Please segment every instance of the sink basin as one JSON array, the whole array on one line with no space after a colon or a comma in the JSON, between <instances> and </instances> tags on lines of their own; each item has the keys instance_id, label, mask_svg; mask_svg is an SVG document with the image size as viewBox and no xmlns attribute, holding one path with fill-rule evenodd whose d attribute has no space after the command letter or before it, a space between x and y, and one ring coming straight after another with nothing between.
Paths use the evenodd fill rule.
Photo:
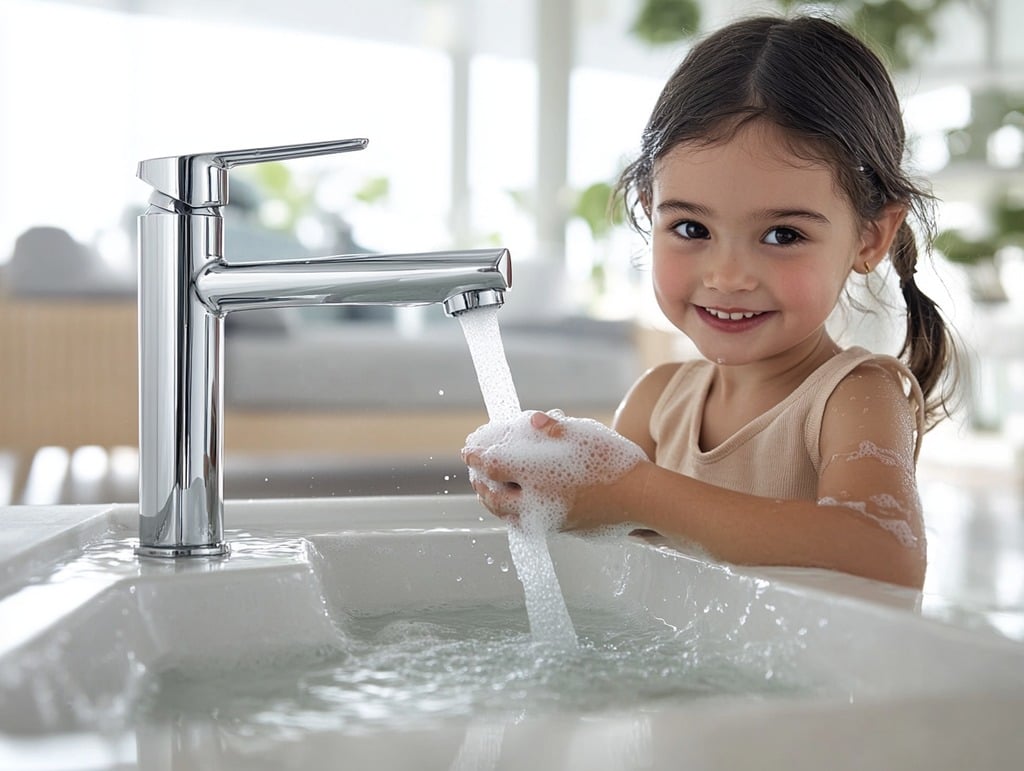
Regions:
<instances>
[{"instance_id":1,"label":"sink basin","mask_svg":"<svg viewBox=\"0 0 1024 771\"><path fill-rule=\"evenodd\" d=\"M14 507L0 514L0 768L414 768L418 769L633 768L1008 768L1024 754L1024 646L919 616L916 593L822 571L740 570L638 538L551 537L552 558L581 641L580 651L551 650L532 642L503 526L485 514L471 495L228 502L225 513L230 557L179 561L139 560L132 554L137 528L135 506Z\"/></svg>"}]
</instances>

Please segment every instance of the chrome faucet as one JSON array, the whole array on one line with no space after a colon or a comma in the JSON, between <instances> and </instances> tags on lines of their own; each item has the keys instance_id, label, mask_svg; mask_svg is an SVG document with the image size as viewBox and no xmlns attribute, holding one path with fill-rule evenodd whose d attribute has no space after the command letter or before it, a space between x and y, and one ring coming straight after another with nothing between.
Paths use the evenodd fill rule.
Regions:
<instances>
[{"instance_id":1,"label":"chrome faucet","mask_svg":"<svg viewBox=\"0 0 1024 771\"><path fill-rule=\"evenodd\" d=\"M440 302L449 315L503 302L503 292L511 287L511 259L506 249L403 254L342 255L314 259L238 264L225 260L222 208L228 204L228 170L237 165L362 150L367 139L345 140L149 159L139 163L138 176L154 188L147 211L139 217L140 542L137 551L142 556L178 557L220 555L229 550L223 538L223 326L226 313L247 309L324 304L420 305Z\"/></svg>"}]
</instances>

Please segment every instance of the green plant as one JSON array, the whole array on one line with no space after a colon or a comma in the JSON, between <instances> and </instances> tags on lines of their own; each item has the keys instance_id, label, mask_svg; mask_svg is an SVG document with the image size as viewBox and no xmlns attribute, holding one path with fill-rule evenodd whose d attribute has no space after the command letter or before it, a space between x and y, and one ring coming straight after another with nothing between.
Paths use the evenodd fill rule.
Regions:
<instances>
[{"instance_id":1,"label":"green plant","mask_svg":"<svg viewBox=\"0 0 1024 771\"><path fill-rule=\"evenodd\" d=\"M236 172L256 188L262 200L274 202L278 208L272 222L263 223L269 228L292 233L301 217L319 211L316 196L319 179L306 179L296 175L286 164L278 162L267 162L246 167ZM385 202L390 192L390 182L386 176L368 177L353 194L354 199L364 204L375 205Z\"/></svg>"},{"instance_id":2,"label":"green plant","mask_svg":"<svg viewBox=\"0 0 1024 771\"><path fill-rule=\"evenodd\" d=\"M940 232L936 237L934 243L935 248L949 261L961 265L973 265L985 260L993 259L995 254L999 247L998 242L991 238L979 239L969 238L960 231L951 229Z\"/></svg>"},{"instance_id":3,"label":"green plant","mask_svg":"<svg viewBox=\"0 0 1024 771\"><path fill-rule=\"evenodd\" d=\"M641 5L640 10L631 27L631 32L638 38L650 44L659 45L676 42L693 36L699 29L701 14L700 4L695 0L646 0Z\"/></svg>"},{"instance_id":4,"label":"green plant","mask_svg":"<svg viewBox=\"0 0 1024 771\"><path fill-rule=\"evenodd\" d=\"M1003 245L1009 245L1024 246L1024 202L1004 192L997 200L992 209L991 218L996 231Z\"/></svg>"},{"instance_id":5,"label":"green plant","mask_svg":"<svg viewBox=\"0 0 1024 771\"><path fill-rule=\"evenodd\" d=\"M614 197L614 189L611 183L600 181L592 184L582 190L577 197L575 204L571 212L572 216L578 217L586 223L594 240L598 241L606 237L613 228L623 224L625 220L625 212L621 202Z\"/></svg>"},{"instance_id":6,"label":"green plant","mask_svg":"<svg viewBox=\"0 0 1024 771\"><path fill-rule=\"evenodd\" d=\"M806 6L816 12L830 12L882 51L894 69L903 70L909 69L920 51L936 40L936 17L945 7L956 4L977 5L969 0L833 0L829 3L809 3L804 0L775 0L775 4L786 13ZM690 38L700 31L701 9L699 0L642 0L631 28L632 35L652 45L673 43Z\"/></svg>"},{"instance_id":7,"label":"green plant","mask_svg":"<svg viewBox=\"0 0 1024 771\"><path fill-rule=\"evenodd\" d=\"M970 0L834 0L829 5L833 6L837 17L845 19L847 26L881 51L893 69L904 71L910 68L921 51L936 41L936 18L943 9L950 5L970 3ZM783 10L788 11L807 4L798 0L775 0ZM815 8L821 8L821 4L815 4Z\"/></svg>"},{"instance_id":8,"label":"green plant","mask_svg":"<svg viewBox=\"0 0 1024 771\"><path fill-rule=\"evenodd\" d=\"M275 162L268 162L254 165L245 170L248 178L253 182L267 199L277 201L283 204L284 217L273 225L274 228L289 232L293 230L298 219L314 204L314 190L312 186L301 184L286 164Z\"/></svg>"},{"instance_id":9,"label":"green plant","mask_svg":"<svg viewBox=\"0 0 1024 771\"><path fill-rule=\"evenodd\" d=\"M374 204L382 202L386 200L390 192L390 182L387 177L380 176L367 179L360 188L354 194L356 199L363 203L370 204Z\"/></svg>"},{"instance_id":10,"label":"green plant","mask_svg":"<svg viewBox=\"0 0 1024 771\"><path fill-rule=\"evenodd\" d=\"M587 225L595 246L591 254L590 283L595 298L602 296L607 289L609 252L610 246L609 236L614 229L625 222L625 210L621 198L615 195L615 188L611 182L599 181L587 186L577 194L570 216L579 218Z\"/></svg>"},{"instance_id":11,"label":"green plant","mask_svg":"<svg viewBox=\"0 0 1024 771\"><path fill-rule=\"evenodd\" d=\"M994 259L999 250L1011 245L1024 246L1024 204L1005 190L994 199L988 207L986 212L989 228L989 236L982 238L967 237L962 231L951 229L940 232L934 242L935 248L951 262L963 265L973 265Z\"/></svg>"}]
</instances>

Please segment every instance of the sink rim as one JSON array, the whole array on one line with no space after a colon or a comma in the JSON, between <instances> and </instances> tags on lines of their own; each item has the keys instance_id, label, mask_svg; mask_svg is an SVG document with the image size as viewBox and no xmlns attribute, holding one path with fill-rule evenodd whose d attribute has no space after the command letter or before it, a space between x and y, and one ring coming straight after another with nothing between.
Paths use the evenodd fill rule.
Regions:
<instances>
[{"instance_id":1,"label":"sink rim","mask_svg":"<svg viewBox=\"0 0 1024 771\"><path fill-rule=\"evenodd\" d=\"M243 534L256 534L269 538L296 539L333 532L400 533L435 531L480 532L504 532L505 525L485 511L473 494L308 498L231 499L225 502L225 537L229 544ZM39 574L90 545L114 537L137 543L138 507L136 503L0 507L0 521L7 525L7 537L0 539L0 602L23 587L46 580ZM894 612L969 640L977 638L1022 649L1020 643L988 628L979 629L962 621L928 617L920 612L924 595L920 591L824 569L777 566L746 566L718 561L695 549L687 552L660 539L650 539L648 544L678 558L746 580L765 581L787 592L834 603L870 606L876 612ZM173 573L199 569L209 559L179 560L144 558L141 564L152 567L178 565ZM281 508L299 508L299 514L282 521ZM555 538L574 538L575 534L554 534Z\"/></svg>"}]
</instances>

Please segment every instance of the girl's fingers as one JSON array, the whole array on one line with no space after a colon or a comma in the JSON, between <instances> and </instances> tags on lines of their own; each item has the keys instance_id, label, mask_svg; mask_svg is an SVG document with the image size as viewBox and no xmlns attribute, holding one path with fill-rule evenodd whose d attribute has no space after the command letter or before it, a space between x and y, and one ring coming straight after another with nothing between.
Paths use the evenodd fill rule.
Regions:
<instances>
[{"instance_id":1,"label":"girl's fingers","mask_svg":"<svg viewBox=\"0 0 1024 771\"><path fill-rule=\"evenodd\" d=\"M531 415L530 423L533 427L543 431L551 438L559 438L564 435L564 425L555 418L549 414L544 412L536 412Z\"/></svg>"},{"instance_id":2,"label":"girl's fingers","mask_svg":"<svg viewBox=\"0 0 1024 771\"><path fill-rule=\"evenodd\" d=\"M518 485L515 489L510 486L503 485L493 487L482 481L476 480L472 482L472 486L482 504L493 514L501 518L514 520L518 519L517 491Z\"/></svg>"},{"instance_id":3,"label":"girl's fingers","mask_svg":"<svg viewBox=\"0 0 1024 771\"><path fill-rule=\"evenodd\" d=\"M466 465L481 475L496 482L515 484L512 474L504 465L491 459L484 458L479 451L467 448L462 451L462 458Z\"/></svg>"}]
</instances>

